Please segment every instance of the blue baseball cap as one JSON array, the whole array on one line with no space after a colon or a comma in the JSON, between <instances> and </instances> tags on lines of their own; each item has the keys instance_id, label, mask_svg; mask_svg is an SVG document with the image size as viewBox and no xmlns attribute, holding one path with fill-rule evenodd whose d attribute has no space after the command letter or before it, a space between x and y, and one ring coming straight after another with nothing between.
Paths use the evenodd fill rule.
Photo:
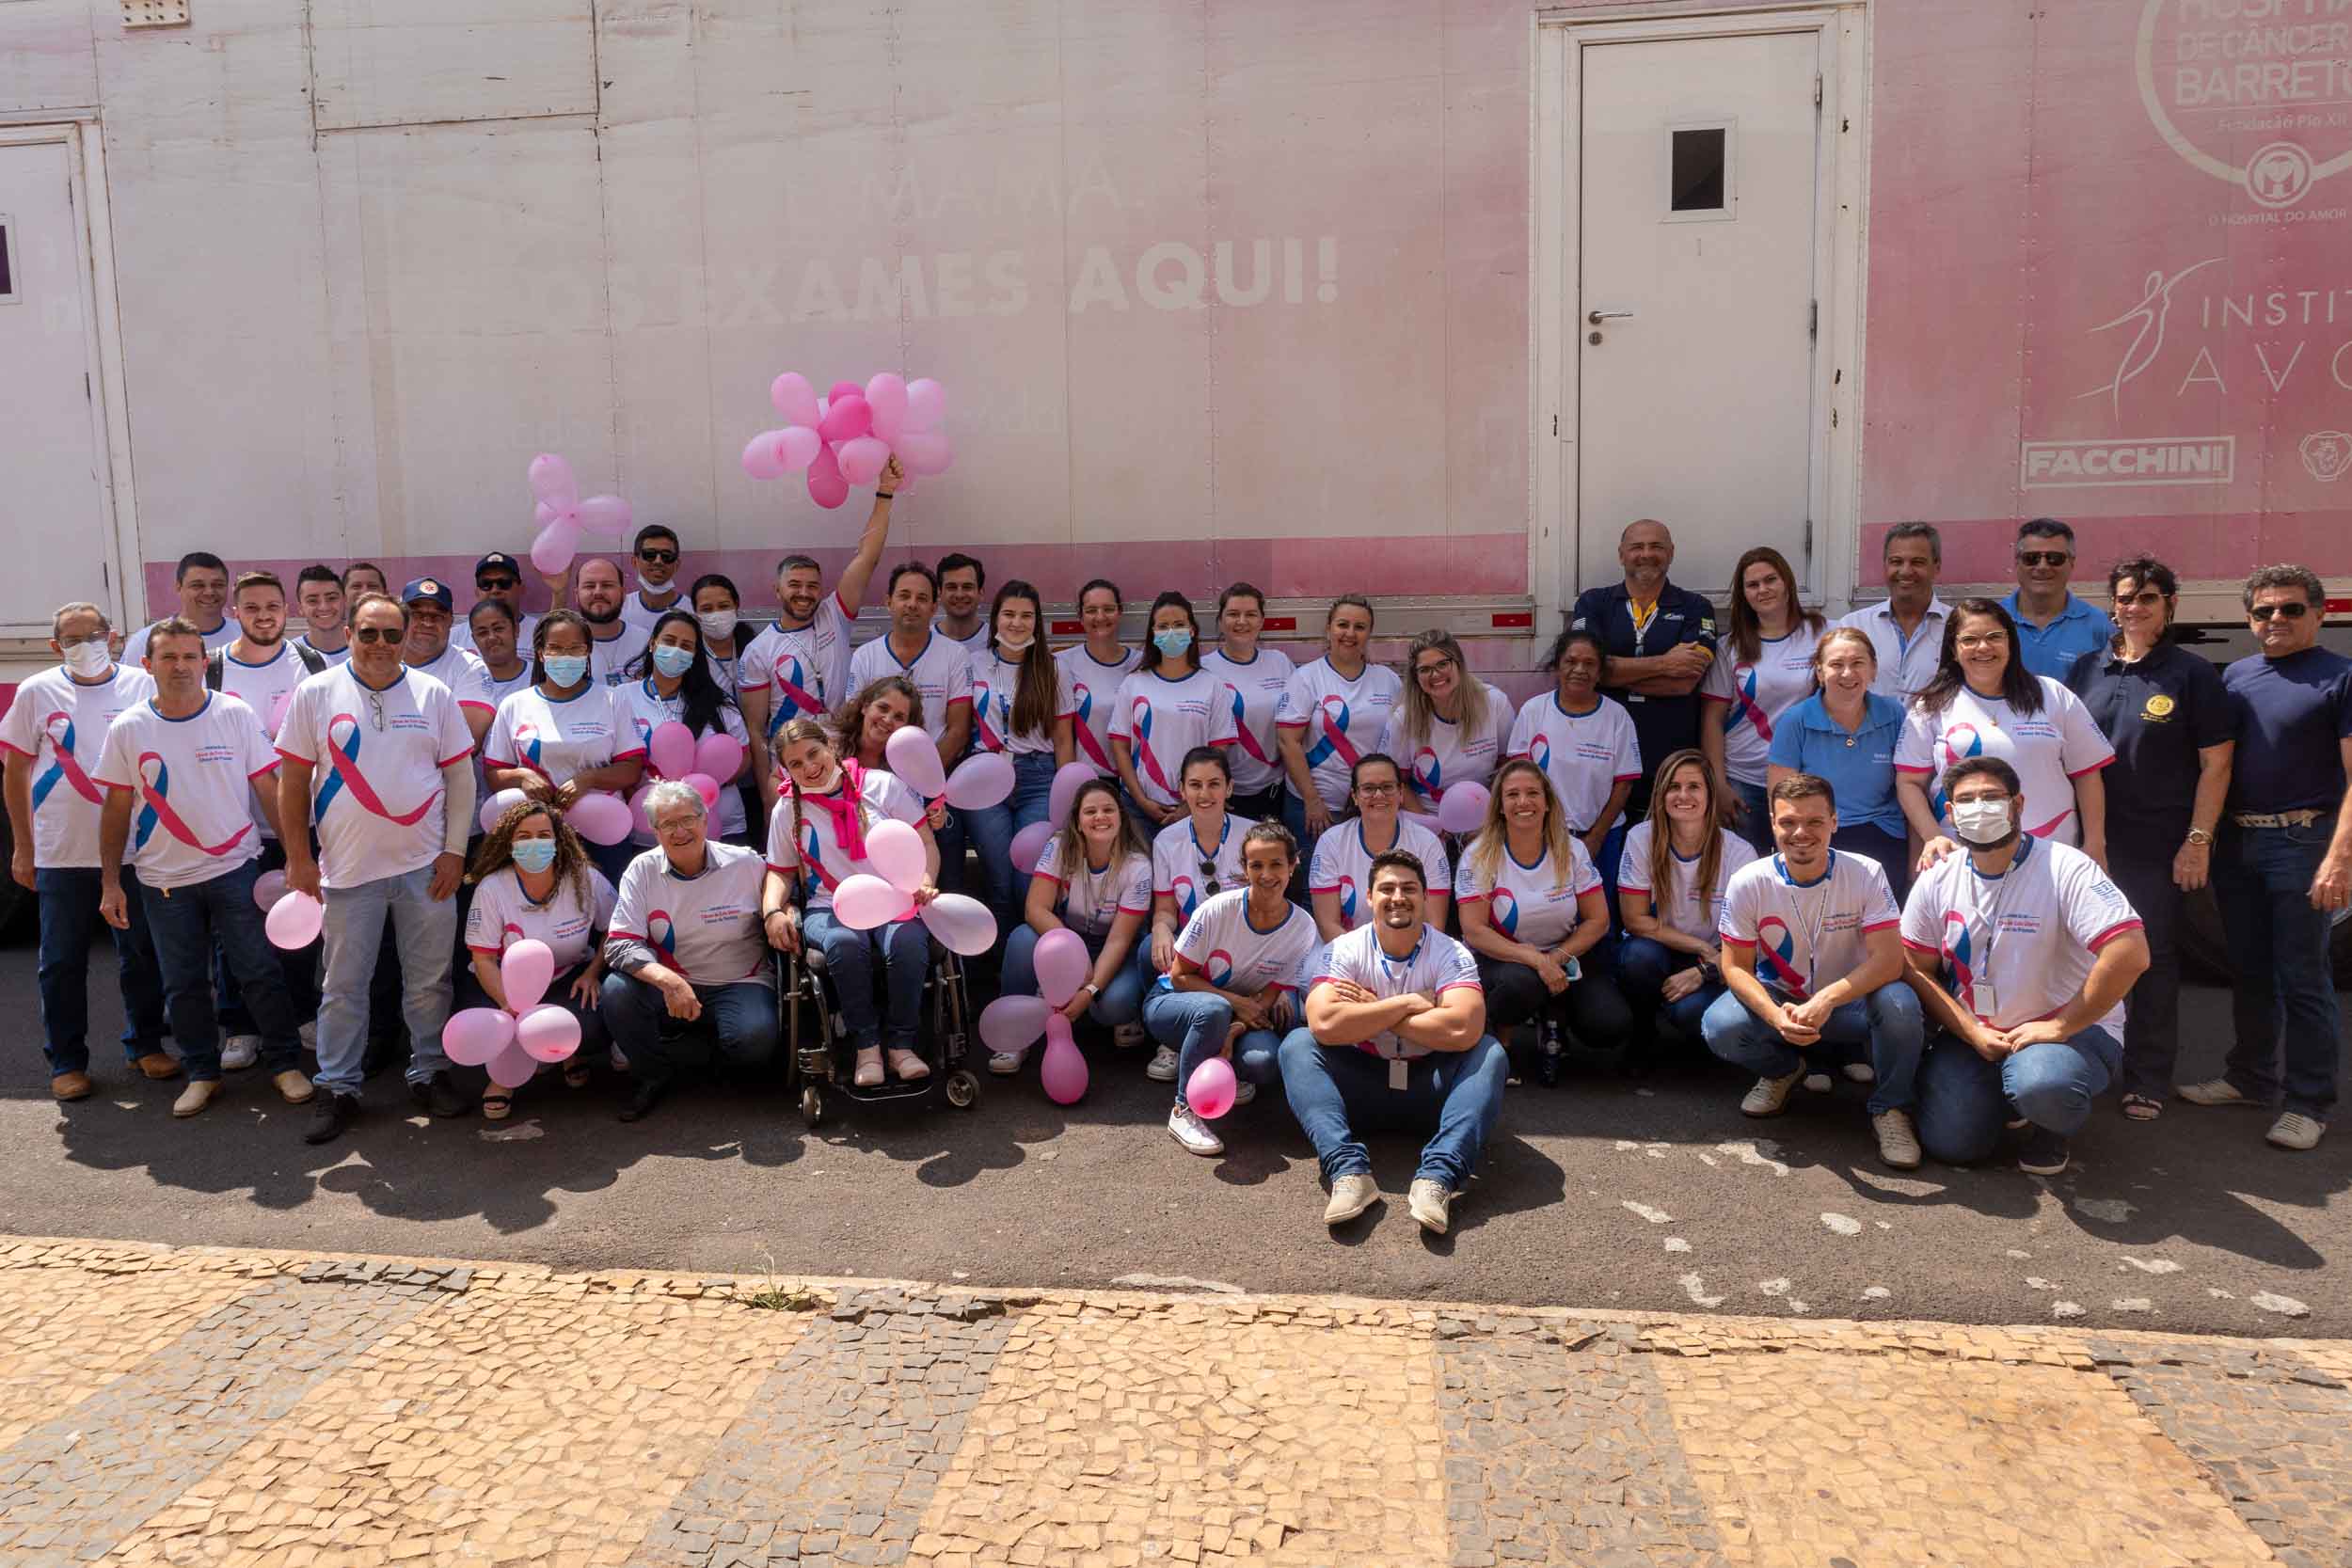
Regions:
<instances>
[{"instance_id":1,"label":"blue baseball cap","mask_svg":"<svg viewBox=\"0 0 2352 1568\"><path fill-rule=\"evenodd\" d=\"M446 612L453 611L453 602L452 591L446 583L436 578L426 577L411 579L405 587L400 599L405 606L421 602L435 603Z\"/></svg>"}]
</instances>

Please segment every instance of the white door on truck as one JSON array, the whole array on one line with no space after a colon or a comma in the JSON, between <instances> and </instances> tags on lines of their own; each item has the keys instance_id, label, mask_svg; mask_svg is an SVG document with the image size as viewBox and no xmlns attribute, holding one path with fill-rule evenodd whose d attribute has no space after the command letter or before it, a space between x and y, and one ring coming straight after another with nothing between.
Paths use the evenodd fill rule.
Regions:
<instances>
[{"instance_id":1,"label":"white door on truck","mask_svg":"<svg viewBox=\"0 0 2352 1568\"><path fill-rule=\"evenodd\" d=\"M113 529L102 469L105 457L91 400L97 395L87 298L88 274L73 203L71 146L62 139L0 143L0 517L8 547L5 572L0 570L0 636L48 637L56 607L72 600L90 600L111 608L119 601L104 569L113 553Z\"/></svg>"},{"instance_id":2,"label":"white door on truck","mask_svg":"<svg viewBox=\"0 0 2352 1568\"><path fill-rule=\"evenodd\" d=\"M1778 546L1805 584L1817 439L1813 424L1820 35L1806 31L1601 44L1580 51L1578 343L1579 587L1620 579L1615 545L1626 523L1648 516L1667 522L1677 540L1676 581L1709 593L1726 589L1736 558L1757 544Z\"/></svg>"}]
</instances>

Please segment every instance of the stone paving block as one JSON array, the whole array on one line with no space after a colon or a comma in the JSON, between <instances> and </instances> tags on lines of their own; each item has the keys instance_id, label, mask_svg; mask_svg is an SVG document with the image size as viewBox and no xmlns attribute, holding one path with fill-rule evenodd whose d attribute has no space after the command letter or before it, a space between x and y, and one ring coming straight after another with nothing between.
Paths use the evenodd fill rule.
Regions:
<instances>
[{"instance_id":1,"label":"stone paving block","mask_svg":"<svg viewBox=\"0 0 2352 1568\"><path fill-rule=\"evenodd\" d=\"M2195 1564L2210 1568L2273 1562L2272 1554L2188 1461L2105 1377L2067 1368L1905 1354L1861 1356L1794 1347L1774 1354L1653 1358L1682 1448L1733 1562L1858 1565L1935 1563Z\"/></svg>"},{"instance_id":2,"label":"stone paving block","mask_svg":"<svg viewBox=\"0 0 2352 1568\"><path fill-rule=\"evenodd\" d=\"M633 1568L716 1568L721 1562L790 1560L881 1565L904 1562L940 1474L928 1461L955 1449L983 1392L1009 1326L1002 1317L968 1321L909 1309L902 1295L858 1293L813 1322L788 1355L757 1386L695 1475L648 1529L629 1560Z\"/></svg>"},{"instance_id":3,"label":"stone paving block","mask_svg":"<svg viewBox=\"0 0 2352 1568\"><path fill-rule=\"evenodd\" d=\"M112 1267L94 1268L18 1268L0 1275L0 1450L65 1409L134 1369L222 1305L255 1290L255 1281L230 1275Z\"/></svg>"},{"instance_id":4,"label":"stone paving block","mask_svg":"<svg viewBox=\"0 0 2352 1568\"><path fill-rule=\"evenodd\" d=\"M35 1552L42 1561L86 1560L175 1508L184 1493L233 1453L295 1408L346 1361L440 1300L423 1291L358 1291L285 1281L248 1292L251 1281L238 1281L239 1297L208 1312L184 1333L99 1390L18 1437L0 1455L0 1518L21 1532L11 1550Z\"/></svg>"}]
</instances>

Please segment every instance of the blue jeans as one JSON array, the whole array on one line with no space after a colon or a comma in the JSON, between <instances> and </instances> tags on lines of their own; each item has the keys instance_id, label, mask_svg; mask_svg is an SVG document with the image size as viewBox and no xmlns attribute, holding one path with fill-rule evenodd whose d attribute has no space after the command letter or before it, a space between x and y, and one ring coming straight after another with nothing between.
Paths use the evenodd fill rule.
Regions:
<instances>
[{"instance_id":1,"label":"blue jeans","mask_svg":"<svg viewBox=\"0 0 2352 1568\"><path fill-rule=\"evenodd\" d=\"M1745 808L1737 830L1745 840L1762 855L1771 855L1776 850L1772 832L1767 799L1767 784L1762 782L1751 783L1732 778L1729 782L1731 791Z\"/></svg>"},{"instance_id":2,"label":"blue jeans","mask_svg":"<svg viewBox=\"0 0 2352 1568\"><path fill-rule=\"evenodd\" d=\"M2122 1061L2122 1042L2096 1024L2061 1042L2030 1045L1996 1064L1985 1061L1971 1046L1947 1034L1939 1033L1927 1051L1918 1073L1917 1134L1924 1152L1942 1163L1963 1164L1985 1158L1998 1148L2007 1121L2014 1115L2062 1136L2074 1133L2088 1119L2093 1099L2106 1088Z\"/></svg>"},{"instance_id":3,"label":"blue jeans","mask_svg":"<svg viewBox=\"0 0 2352 1568\"><path fill-rule=\"evenodd\" d=\"M601 983L600 1010L606 1032L628 1057L631 1072L645 1085L667 1085L683 1068L707 1068L722 1060L741 1069L767 1067L776 1055L780 1035L775 990L764 981L693 987L703 1008L699 1018L690 1022L670 1018L664 995L651 984L616 973L608 973Z\"/></svg>"},{"instance_id":4,"label":"blue jeans","mask_svg":"<svg viewBox=\"0 0 2352 1568\"><path fill-rule=\"evenodd\" d=\"M1112 978L1091 1004L1088 1016L1100 1024L1114 1026L1136 1022L1139 1019L1143 991L1149 976L1149 942L1138 939ZM1039 995L1033 955L1041 934L1025 922L1013 929L1004 943L1000 995ZM1090 957L1099 960L1106 939L1079 931Z\"/></svg>"},{"instance_id":5,"label":"blue jeans","mask_svg":"<svg viewBox=\"0 0 2352 1568\"><path fill-rule=\"evenodd\" d=\"M1617 964L1617 983L1638 1026L1655 1037L1660 1022L1669 1025L1685 1039L1696 1044L1703 1039L1703 1020L1708 1008L1727 991L1721 981L1705 982L1677 1002L1664 1003L1661 990L1668 976L1697 965L1696 957L1669 948L1651 939L1628 935L1621 941Z\"/></svg>"},{"instance_id":6,"label":"blue jeans","mask_svg":"<svg viewBox=\"0 0 2352 1568\"><path fill-rule=\"evenodd\" d=\"M1028 879L1015 869L1010 860L1011 840L1023 829L1046 818L1057 767L1051 752L1014 754L1011 758L1015 778L1012 793L997 805L957 814L977 856L987 903L997 916L1000 929L1009 929L1021 919Z\"/></svg>"},{"instance_id":7,"label":"blue jeans","mask_svg":"<svg viewBox=\"0 0 2352 1568\"><path fill-rule=\"evenodd\" d=\"M2304 828L2244 829L2224 821L2214 880L2236 978L2232 1006L2236 1037L2225 1066L2225 1079L2251 1099L2264 1103L2283 1093L2283 1108L2325 1122L2336 1100L2342 1023L2329 964L2330 913L2312 907L2307 896L2330 838L2332 820L2326 817Z\"/></svg>"},{"instance_id":8,"label":"blue jeans","mask_svg":"<svg viewBox=\"0 0 2352 1568\"><path fill-rule=\"evenodd\" d=\"M1880 987L1865 998L1835 1007L1820 1033L1821 1047L1865 1045L1875 1077L1867 1110L1874 1116L1891 1109L1910 1109L1919 1098L1915 1088L1924 1047L1924 1020L1915 993L1899 978ZM1750 1011L1738 995L1726 990L1705 1012L1701 1031L1708 1050L1717 1057L1765 1078L1783 1078L1805 1066L1804 1054Z\"/></svg>"},{"instance_id":9,"label":"blue jeans","mask_svg":"<svg viewBox=\"0 0 2352 1568\"><path fill-rule=\"evenodd\" d=\"M262 914L252 898L257 867L251 861L208 880L165 891L142 884L139 890L158 961L167 1007L189 1080L217 1080L220 1076L220 1040L214 1003L212 956L216 942L245 989L262 1037L259 1058L272 1074L297 1067L301 1047L296 1016L280 977L277 952L266 938Z\"/></svg>"},{"instance_id":10,"label":"blue jeans","mask_svg":"<svg viewBox=\"0 0 2352 1568\"><path fill-rule=\"evenodd\" d=\"M44 1032L44 1049L52 1077L87 1069L87 956L98 920L102 875L97 867L38 868L35 877L39 919L39 984ZM165 997L139 883L127 865L121 871L129 929L106 927L115 947L126 1022L120 1037L127 1060L164 1051Z\"/></svg>"},{"instance_id":11,"label":"blue jeans","mask_svg":"<svg viewBox=\"0 0 2352 1568\"><path fill-rule=\"evenodd\" d=\"M1507 1053L1491 1034L1463 1053L1434 1053L1409 1061L1405 1089L1390 1089L1390 1061L1350 1046L1325 1047L1302 1025L1284 1037L1279 1054L1286 1098L1296 1119L1315 1148L1326 1182L1371 1171L1369 1153L1355 1129L1437 1126L1422 1150L1414 1177L1438 1180L1453 1192L1466 1188L1499 1117L1508 1070Z\"/></svg>"},{"instance_id":12,"label":"blue jeans","mask_svg":"<svg viewBox=\"0 0 2352 1568\"><path fill-rule=\"evenodd\" d=\"M841 925L828 905L805 910L801 925L806 942L820 951L854 1048L917 1049L923 988L931 958L929 929L918 920L893 923L866 931ZM885 1012L877 1013L875 981L878 954L883 980Z\"/></svg>"},{"instance_id":13,"label":"blue jeans","mask_svg":"<svg viewBox=\"0 0 2352 1568\"><path fill-rule=\"evenodd\" d=\"M452 1006L452 967L458 911L453 898L435 900L428 895L433 874L431 865L354 886L324 889L325 980L317 1039L320 1087L355 1097L360 1088L369 1021L369 991L389 927L401 977L401 1012L412 1047L405 1076L412 1083L424 1082L450 1066L440 1041Z\"/></svg>"},{"instance_id":14,"label":"blue jeans","mask_svg":"<svg viewBox=\"0 0 2352 1568\"><path fill-rule=\"evenodd\" d=\"M1157 1043L1179 1048L1175 1102L1185 1106L1185 1091L1194 1071L1209 1058L1221 1054L1233 1019L1231 1005L1222 997L1209 992L1174 990L1153 985L1142 1002L1142 1022ZM1247 1031L1235 1044L1232 1064L1237 1079L1263 1086L1279 1078L1279 1053L1283 1037L1271 1028Z\"/></svg>"},{"instance_id":15,"label":"blue jeans","mask_svg":"<svg viewBox=\"0 0 2352 1568\"><path fill-rule=\"evenodd\" d=\"M315 1018L319 1006L317 978L320 945L316 941L298 950L274 949L284 984L296 1014L303 1019ZM256 1034L257 1026L243 1000L242 990L217 946L215 955L215 981L219 1027L229 1036ZM282 846L277 838L265 838L254 865L258 874L283 868L287 862Z\"/></svg>"}]
</instances>

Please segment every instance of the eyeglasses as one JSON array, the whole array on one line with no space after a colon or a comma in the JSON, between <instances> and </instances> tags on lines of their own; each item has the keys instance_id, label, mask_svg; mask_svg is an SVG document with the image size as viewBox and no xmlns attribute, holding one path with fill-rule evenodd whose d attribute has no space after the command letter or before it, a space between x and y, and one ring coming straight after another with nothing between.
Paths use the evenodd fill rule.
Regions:
<instances>
[{"instance_id":1,"label":"eyeglasses","mask_svg":"<svg viewBox=\"0 0 2352 1568\"><path fill-rule=\"evenodd\" d=\"M1964 635L1956 639L1955 644L1958 649L1968 650L2005 646L2009 641L2005 633L1994 632L1983 634Z\"/></svg>"},{"instance_id":2,"label":"eyeglasses","mask_svg":"<svg viewBox=\"0 0 2352 1568\"><path fill-rule=\"evenodd\" d=\"M637 551L637 559L649 563L674 564L679 558L677 550L664 550L654 548L644 548Z\"/></svg>"},{"instance_id":3,"label":"eyeglasses","mask_svg":"<svg viewBox=\"0 0 2352 1568\"><path fill-rule=\"evenodd\" d=\"M1364 798L1383 798L1397 795L1400 791L1400 785L1395 783L1360 784L1356 786L1355 793Z\"/></svg>"},{"instance_id":4,"label":"eyeglasses","mask_svg":"<svg viewBox=\"0 0 2352 1568\"><path fill-rule=\"evenodd\" d=\"M2155 608L2163 604L2166 596L2160 590L2145 589L2129 595L2117 594L2113 602L2119 607L2130 606L2143 608Z\"/></svg>"},{"instance_id":5,"label":"eyeglasses","mask_svg":"<svg viewBox=\"0 0 2352 1568\"><path fill-rule=\"evenodd\" d=\"M405 641L405 631L399 628L362 627L354 629L351 633L352 641L362 643L375 643L399 644Z\"/></svg>"},{"instance_id":6,"label":"eyeglasses","mask_svg":"<svg viewBox=\"0 0 2352 1568\"><path fill-rule=\"evenodd\" d=\"M2303 619L2310 611L2311 608L2306 602L2294 601L2271 605L2262 605L2251 607L2249 611L2249 618L2257 624L2266 623L2276 615L2291 621Z\"/></svg>"},{"instance_id":7,"label":"eyeglasses","mask_svg":"<svg viewBox=\"0 0 2352 1568\"><path fill-rule=\"evenodd\" d=\"M516 588L518 584L518 579L514 578L477 578L476 582L477 590L484 593L502 593Z\"/></svg>"},{"instance_id":8,"label":"eyeglasses","mask_svg":"<svg viewBox=\"0 0 2352 1568\"><path fill-rule=\"evenodd\" d=\"M1222 891L1216 866L1213 861L1203 858L1199 863L1197 869L1203 879L1202 889L1205 895L1214 896Z\"/></svg>"},{"instance_id":9,"label":"eyeglasses","mask_svg":"<svg viewBox=\"0 0 2352 1568\"><path fill-rule=\"evenodd\" d=\"M2054 567L2063 565L2073 559L2070 553L2054 551L2019 551L2016 558L2023 565L2040 567Z\"/></svg>"},{"instance_id":10,"label":"eyeglasses","mask_svg":"<svg viewBox=\"0 0 2352 1568\"><path fill-rule=\"evenodd\" d=\"M1455 661L1450 657L1441 657L1434 660L1417 665L1414 672L1418 677L1436 673L1454 668Z\"/></svg>"}]
</instances>

